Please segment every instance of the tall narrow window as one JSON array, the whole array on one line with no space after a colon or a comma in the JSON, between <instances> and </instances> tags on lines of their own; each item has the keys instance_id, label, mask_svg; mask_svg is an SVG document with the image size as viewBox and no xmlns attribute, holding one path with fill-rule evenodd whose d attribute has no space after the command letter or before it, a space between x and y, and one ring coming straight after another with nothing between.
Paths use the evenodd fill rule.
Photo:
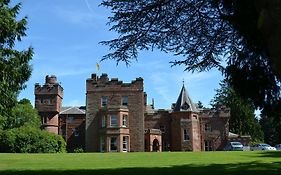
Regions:
<instances>
[{"instance_id":1,"label":"tall narrow window","mask_svg":"<svg viewBox=\"0 0 281 175\"><path fill-rule=\"evenodd\" d=\"M102 118L102 127L106 127L107 120L106 119L106 115L103 115Z\"/></svg>"},{"instance_id":2,"label":"tall narrow window","mask_svg":"<svg viewBox=\"0 0 281 175\"><path fill-rule=\"evenodd\" d=\"M110 118L110 126L114 127L118 126L118 124L117 115L111 115Z\"/></svg>"},{"instance_id":3,"label":"tall narrow window","mask_svg":"<svg viewBox=\"0 0 281 175\"><path fill-rule=\"evenodd\" d=\"M183 131L183 140L185 141L189 141L190 139L188 132L187 128L186 130L185 128Z\"/></svg>"},{"instance_id":4,"label":"tall narrow window","mask_svg":"<svg viewBox=\"0 0 281 175\"><path fill-rule=\"evenodd\" d=\"M128 143L129 137L127 136L123 136L123 152L128 152Z\"/></svg>"},{"instance_id":5,"label":"tall narrow window","mask_svg":"<svg viewBox=\"0 0 281 175\"><path fill-rule=\"evenodd\" d=\"M101 106L103 107L107 105L107 97L106 96L102 96L101 101Z\"/></svg>"},{"instance_id":6,"label":"tall narrow window","mask_svg":"<svg viewBox=\"0 0 281 175\"><path fill-rule=\"evenodd\" d=\"M205 132L211 132L212 130L211 125L208 123L206 123L205 126Z\"/></svg>"},{"instance_id":7,"label":"tall narrow window","mask_svg":"<svg viewBox=\"0 0 281 175\"><path fill-rule=\"evenodd\" d=\"M100 138L100 152L105 152L105 141L103 136L101 137Z\"/></svg>"},{"instance_id":8,"label":"tall narrow window","mask_svg":"<svg viewBox=\"0 0 281 175\"><path fill-rule=\"evenodd\" d=\"M43 117L43 124L47 124L48 122L48 117Z\"/></svg>"},{"instance_id":9,"label":"tall narrow window","mask_svg":"<svg viewBox=\"0 0 281 175\"><path fill-rule=\"evenodd\" d=\"M111 137L110 140L110 151L117 151L117 137Z\"/></svg>"},{"instance_id":10,"label":"tall narrow window","mask_svg":"<svg viewBox=\"0 0 281 175\"><path fill-rule=\"evenodd\" d=\"M122 100L121 104L124 106L127 106L128 104L128 96L122 96Z\"/></svg>"},{"instance_id":11,"label":"tall narrow window","mask_svg":"<svg viewBox=\"0 0 281 175\"><path fill-rule=\"evenodd\" d=\"M212 151L213 150L212 143L211 141L207 140L205 140L204 144L205 142L205 151Z\"/></svg>"},{"instance_id":12,"label":"tall narrow window","mask_svg":"<svg viewBox=\"0 0 281 175\"><path fill-rule=\"evenodd\" d=\"M128 125L128 115L123 114L122 119L122 125L123 127L127 127Z\"/></svg>"}]
</instances>

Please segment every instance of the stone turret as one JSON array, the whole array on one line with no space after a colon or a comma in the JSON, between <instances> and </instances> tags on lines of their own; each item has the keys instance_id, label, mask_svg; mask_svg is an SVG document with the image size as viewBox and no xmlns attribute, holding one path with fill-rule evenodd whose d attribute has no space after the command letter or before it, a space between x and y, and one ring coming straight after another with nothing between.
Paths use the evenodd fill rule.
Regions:
<instances>
[{"instance_id":1,"label":"stone turret","mask_svg":"<svg viewBox=\"0 0 281 175\"><path fill-rule=\"evenodd\" d=\"M35 107L38 111L40 116L41 116L42 126L46 130L56 134L58 134L58 128L59 122L58 115L61 111L62 107L63 91L63 89L61 85L57 83L57 79L55 75L49 76L47 75L45 79L45 84L42 86L38 83L35 84Z\"/></svg>"}]
</instances>

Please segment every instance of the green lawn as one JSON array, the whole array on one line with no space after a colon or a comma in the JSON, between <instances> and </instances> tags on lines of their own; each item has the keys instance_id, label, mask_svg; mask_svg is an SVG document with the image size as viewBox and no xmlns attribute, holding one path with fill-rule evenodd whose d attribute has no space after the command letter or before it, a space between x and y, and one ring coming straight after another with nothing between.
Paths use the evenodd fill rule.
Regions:
<instances>
[{"instance_id":1,"label":"green lawn","mask_svg":"<svg viewBox=\"0 0 281 175\"><path fill-rule=\"evenodd\" d=\"M233 175L281 175L281 151L274 151L272 152L174 152L152 153L93 153L71 154L0 154L0 175L16 174L20 174L24 175L28 174L45 175L49 174L84 175L89 175L93 174L98 175L130 175L161 175L165 174L174 175L216 175L224 175L228 174Z\"/></svg>"}]
</instances>

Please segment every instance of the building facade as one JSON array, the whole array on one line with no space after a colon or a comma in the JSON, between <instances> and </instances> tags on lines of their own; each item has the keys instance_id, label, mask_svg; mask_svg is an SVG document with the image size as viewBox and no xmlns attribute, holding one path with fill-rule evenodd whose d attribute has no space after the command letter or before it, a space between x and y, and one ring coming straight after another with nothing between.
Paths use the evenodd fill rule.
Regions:
<instances>
[{"instance_id":1,"label":"building facade","mask_svg":"<svg viewBox=\"0 0 281 175\"><path fill-rule=\"evenodd\" d=\"M57 77L53 75L51 76L46 76L45 82L42 86L38 83L35 84L35 91L34 89L35 97L35 107L38 111L38 112L41 117L42 128L46 130L55 134L60 134L65 140L67 144L67 151L71 152L78 148L85 149L85 107L62 107L63 92L63 88L57 81Z\"/></svg>"},{"instance_id":2,"label":"building facade","mask_svg":"<svg viewBox=\"0 0 281 175\"><path fill-rule=\"evenodd\" d=\"M154 151L205 151L222 150L228 140L230 110L222 106L215 109L199 109L192 101L186 89L183 85L176 102L172 104L172 108L166 110L154 109L154 104L147 104L147 96L144 91L143 78L137 78L129 83L124 83L116 78L109 79L106 73L99 76L92 74L90 78L86 80L86 107L61 108L63 89L58 83L57 85L55 76L46 77L46 83L42 86L35 84L35 107L37 108L42 119L42 126L46 129L54 133L62 135L66 139L69 150L73 150L78 147L82 147L88 152L131 152ZM50 98L54 99L50 105L43 102ZM57 107L50 108L49 105ZM46 115L49 120L45 120Z\"/></svg>"}]
</instances>

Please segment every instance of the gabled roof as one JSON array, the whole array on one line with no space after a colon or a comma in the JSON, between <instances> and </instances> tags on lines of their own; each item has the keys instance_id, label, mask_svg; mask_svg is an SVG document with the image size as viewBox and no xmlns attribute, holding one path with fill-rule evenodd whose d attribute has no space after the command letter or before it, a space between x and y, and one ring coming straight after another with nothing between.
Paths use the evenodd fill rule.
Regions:
<instances>
[{"instance_id":1,"label":"gabled roof","mask_svg":"<svg viewBox=\"0 0 281 175\"><path fill-rule=\"evenodd\" d=\"M195 105L192 101L186 89L185 88L184 84L181 90L180 94L175 105L174 104L173 112L186 111L195 112L199 112Z\"/></svg>"},{"instance_id":2,"label":"gabled roof","mask_svg":"<svg viewBox=\"0 0 281 175\"><path fill-rule=\"evenodd\" d=\"M85 111L83 107L79 107L75 106L77 107L62 107L62 112L61 110L60 114L85 114Z\"/></svg>"}]
</instances>

